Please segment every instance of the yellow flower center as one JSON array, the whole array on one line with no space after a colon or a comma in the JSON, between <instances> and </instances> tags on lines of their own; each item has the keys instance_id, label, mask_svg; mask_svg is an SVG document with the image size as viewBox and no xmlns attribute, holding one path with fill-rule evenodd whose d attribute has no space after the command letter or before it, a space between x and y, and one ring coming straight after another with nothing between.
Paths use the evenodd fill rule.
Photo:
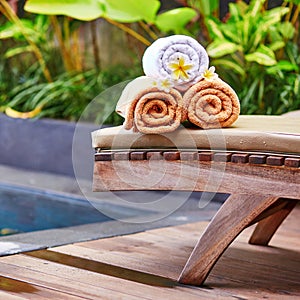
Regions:
<instances>
[{"instance_id":1,"label":"yellow flower center","mask_svg":"<svg viewBox=\"0 0 300 300\"><path fill-rule=\"evenodd\" d=\"M187 72L189 70L194 66L190 64L186 64L184 59L183 57L179 57L177 61L173 62L168 64L168 66L172 71L172 75L174 80L179 80L181 77L184 81L185 80L189 79L189 76Z\"/></svg>"},{"instance_id":2,"label":"yellow flower center","mask_svg":"<svg viewBox=\"0 0 300 300\"><path fill-rule=\"evenodd\" d=\"M171 83L168 79L165 79L161 81L161 85L163 88L167 88L167 89L171 88L172 84Z\"/></svg>"},{"instance_id":3,"label":"yellow flower center","mask_svg":"<svg viewBox=\"0 0 300 300\"><path fill-rule=\"evenodd\" d=\"M207 70L203 73L203 77L207 79L210 79L214 77L214 73L209 70Z\"/></svg>"}]
</instances>

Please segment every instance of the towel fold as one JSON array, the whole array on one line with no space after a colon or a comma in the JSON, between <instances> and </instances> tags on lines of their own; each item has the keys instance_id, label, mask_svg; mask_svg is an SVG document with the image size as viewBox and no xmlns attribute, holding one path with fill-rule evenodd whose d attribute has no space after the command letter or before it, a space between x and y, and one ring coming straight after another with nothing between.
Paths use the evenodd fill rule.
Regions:
<instances>
[{"instance_id":1,"label":"towel fold","mask_svg":"<svg viewBox=\"0 0 300 300\"><path fill-rule=\"evenodd\" d=\"M211 81L207 80L202 80L187 90L183 97L184 107L184 118L188 119L192 123L204 129L213 128L229 127L231 125L236 121L240 112L240 105L238 97L235 92L230 86L220 79L216 79Z\"/></svg>"},{"instance_id":2,"label":"towel fold","mask_svg":"<svg viewBox=\"0 0 300 300\"><path fill-rule=\"evenodd\" d=\"M208 68L209 60L206 50L194 39L190 37L182 35L176 35L158 39L146 49L142 59L144 72L148 76L155 78L172 80L175 88L181 91L185 91L186 90L195 83L199 81L203 72Z\"/></svg>"},{"instance_id":3,"label":"towel fold","mask_svg":"<svg viewBox=\"0 0 300 300\"><path fill-rule=\"evenodd\" d=\"M152 134L170 132L176 130L182 120L183 112L183 101L181 93L170 86L167 83L158 81L150 77L142 76L135 79L128 84L123 91L116 107L116 112L125 118L124 127L126 130L132 129L139 132Z\"/></svg>"},{"instance_id":4,"label":"towel fold","mask_svg":"<svg viewBox=\"0 0 300 300\"><path fill-rule=\"evenodd\" d=\"M134 131L138 131L147 134L156 134L175 131L179 127L182 116L183 102L181 94L176 89L172 89L168 92L162 91L155 88L149 88L137 94L126 110L126 117L124 125L125 129L129 129L133 128Z\"/></svg>"}]
</instances>

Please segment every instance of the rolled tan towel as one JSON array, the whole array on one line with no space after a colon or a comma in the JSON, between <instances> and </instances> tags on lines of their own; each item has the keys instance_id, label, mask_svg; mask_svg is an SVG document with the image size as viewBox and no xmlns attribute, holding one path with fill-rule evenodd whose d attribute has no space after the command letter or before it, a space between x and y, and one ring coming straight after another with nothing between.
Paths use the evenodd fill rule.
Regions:
<instances>
[{"instance_id":1,"label":"rolled tan towel","mask_svg":"<svg viewBox=\"0 0 300 300\"><path fill-rule=\"evenodd\" d=\"M162 91L154 87L144 90L136 95L136 96L128 106L126 110L125 122L124 125L125 129L130 129L132 128L137 131L147 134L157 134L175 131L179 126L182 118L183 102L182 95L176 90L171 88L169 92Z\"/></svg>"},{"instance_id":2,"label":"rolled tan towel","mask_svg":"<svg viewBox=\"0 0 300 300\"><path fill-rule=\"evenodd\" d=\"M204 129L213 128L228 127L236 121L240 112L240 105L238 97L233 89L225 82L218 78L213 80L202 80L191 87L187 90L183 97L184 105L184 117L194 124Z\"/></svg>"}]
</instances>

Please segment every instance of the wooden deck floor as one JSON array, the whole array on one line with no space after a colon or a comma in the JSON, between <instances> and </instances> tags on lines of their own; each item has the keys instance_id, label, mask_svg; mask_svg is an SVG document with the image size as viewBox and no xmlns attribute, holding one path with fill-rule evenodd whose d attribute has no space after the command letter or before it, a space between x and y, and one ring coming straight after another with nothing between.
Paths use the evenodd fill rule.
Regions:
<instances>
[{"instance_id":1,"label":"wooden deck floor","mask_svg":"<svg viewBox=\"0 0 300 300\"><path fill-rule=\"evenodd\" d=\"M185 262L202 231L208 223L202 222L153 230L141 233L86 242L0 258L0 299L153 299L296 299L300 299L300 206L298 205L279 230L271 242L271 247L265 247L249 245L247 241L251 232L251 228L244 231L225 253L208 278L204 287L196 287L179 285L175 282Z\"/></svg>"}]
</instances>

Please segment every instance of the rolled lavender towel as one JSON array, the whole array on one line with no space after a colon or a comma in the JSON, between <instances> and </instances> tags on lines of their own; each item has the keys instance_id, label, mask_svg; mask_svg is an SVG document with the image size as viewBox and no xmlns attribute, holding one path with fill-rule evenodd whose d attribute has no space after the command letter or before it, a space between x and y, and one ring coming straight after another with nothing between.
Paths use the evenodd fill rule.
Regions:
<instances>
[{"instance_id":1,"label":"rolled lavender towel","mask_svg":"<svg viewBox=\"0 0 300 300\"><path fill-rule=\"evenodd\" d=\"M181 91L184 91L201 79L201 74L208 68L209 60L206 50L194 39L188 36L180 35L174 35L167 37L158 39L149 46L144 53L142 61L144 72L146 75L154 78L167 79L172 81L175 88Z\"/></svg>"}]
</instances>

